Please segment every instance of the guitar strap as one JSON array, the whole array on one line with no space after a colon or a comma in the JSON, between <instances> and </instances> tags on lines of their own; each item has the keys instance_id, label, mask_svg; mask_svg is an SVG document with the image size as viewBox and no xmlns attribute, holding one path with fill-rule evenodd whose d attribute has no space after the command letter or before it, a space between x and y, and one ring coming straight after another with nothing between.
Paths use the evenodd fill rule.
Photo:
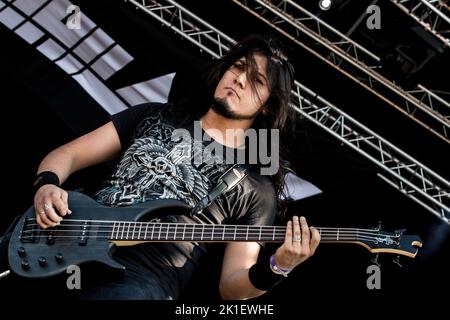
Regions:
<instances>
[{"instance_id":1,"label":"guitar strap","mask_svg":"<svg viewBox=\"0 0 450 320\"><path fill-rule=\"evenodd\" d=\"M222 194L231 190L245 178L248 174L248 168L240 164L234 164L219 178L216 186L204 197L195 205L191 212L191 215L195 215L200 213L207 207L217 198Z\"/></svg>"}]
</instances>

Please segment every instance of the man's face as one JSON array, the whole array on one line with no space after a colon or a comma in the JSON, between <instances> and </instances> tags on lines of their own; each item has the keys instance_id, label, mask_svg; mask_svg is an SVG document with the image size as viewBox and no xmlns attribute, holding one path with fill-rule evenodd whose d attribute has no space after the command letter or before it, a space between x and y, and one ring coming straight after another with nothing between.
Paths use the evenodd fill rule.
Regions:
<instances>
[{"instance_id":1,"label":"man's face","mask_svg":"<svg viewBox=\"0 0 450 320\"><path fill-rule=\"evenodd\" d=\"M244 57L236 61L224 74L218 84L215 91L214 97L221 107L213 107L217 112L229 118L236 119L254 119L258 114L270 95L266 71L267 58L261 55L255 53L254 57L257 67L257 78L254 80L255 86L251 85L249 77L246 71L246 60Z\"/></svg>"}]
</instances>

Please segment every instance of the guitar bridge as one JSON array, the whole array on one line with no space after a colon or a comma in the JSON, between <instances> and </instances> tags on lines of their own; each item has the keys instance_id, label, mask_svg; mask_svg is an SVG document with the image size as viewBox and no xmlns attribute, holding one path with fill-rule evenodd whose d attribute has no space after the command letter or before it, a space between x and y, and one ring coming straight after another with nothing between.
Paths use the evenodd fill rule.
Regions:
<instances>
[{"instance_id":1,"label":"guitar bridge","mask_svg":"<svg viewBox=\"0 0 450 320\"><path fill-rule=\"evenodd\" d=\"M23 225L21 232L20 230L19 238L22 243L35 243L39 242L40 229L36 227L35 220L33 219L26 218Z\"/></svg>"}]
</instances>

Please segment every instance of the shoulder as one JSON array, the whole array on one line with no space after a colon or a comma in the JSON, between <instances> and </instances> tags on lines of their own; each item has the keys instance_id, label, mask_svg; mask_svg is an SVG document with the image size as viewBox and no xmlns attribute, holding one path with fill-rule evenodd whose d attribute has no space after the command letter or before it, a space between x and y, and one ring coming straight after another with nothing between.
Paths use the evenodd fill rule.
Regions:
<instances>
[{"instance_id":1,"label":"shoulder","mask_svg":"<svg viewBox=\"0 0 450 320\"><path fill-rule=\"evenodd\" d=\"M246 179L244 179L244 184L248 189L248 191L259 192L267 192L269 196L271 193L275 194L275 189L274 184L272 180L269 176L261 175L253 171L250 171Z\"/></svg>"},{"instance_id":2,"label":"shoulder","mask_svg":"<svg viewBox=\"0 0 450 320\"><path fill-rule=\"evenodd\" d=\"M114 122L128 121L132 121L134 119L141 119L146 117L152 114L161 112L167 104L163 103L144 103L126 109L111 116L111 120Z\"/></svg>"},{"instance_id":3,"label":"shoulder","mask_svg":"<svg viewBox=\"0 0 450 320\"><path fill-rule=\"evenodd\" d=\"M161 114L170 104L166 103L162 103L148 102L150 103L145 103L138 105L135 106L129 109L134 109L135 113L140 113L143 118L155 114Z\"/></svg>"}]
</instances>

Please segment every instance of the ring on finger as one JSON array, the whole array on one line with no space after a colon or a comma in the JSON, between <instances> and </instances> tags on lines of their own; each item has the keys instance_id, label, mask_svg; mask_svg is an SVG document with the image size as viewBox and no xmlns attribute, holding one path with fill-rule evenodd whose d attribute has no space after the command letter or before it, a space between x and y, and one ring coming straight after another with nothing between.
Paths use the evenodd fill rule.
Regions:
<instances>
[{"instance_id":1,"label":"ring on finger","mask_svg":"<svg viewBox=\"0 0 450 320\"><path fill-rule=\"evenodd\" d=\"M44 206L44 210L49 210L51 207L51 205L47 203L45 203Z\"/></svg>"},{"instance_id":2,"label":"ring on finger","mask_svg":"<svg viewBox=\"0 0 450 320\"><path fill-rule=\"evenodd\" d=\"M295 242L300 242L301 240L301 236L300 235L296 235L294 239Z\"/></svg>"}]
</instances>

